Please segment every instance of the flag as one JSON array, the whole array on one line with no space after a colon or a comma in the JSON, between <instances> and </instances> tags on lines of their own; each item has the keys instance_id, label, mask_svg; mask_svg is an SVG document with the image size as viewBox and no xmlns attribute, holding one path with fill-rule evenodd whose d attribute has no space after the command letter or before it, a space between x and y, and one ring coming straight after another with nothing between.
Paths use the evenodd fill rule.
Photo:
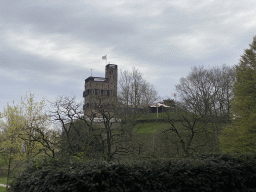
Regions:
<instances>
[{"instance_id":1,"label":"flag","mask_svg":"<svg viewBox=\"0 0 256 192\"><path fill-rule=\"evenodd\" d=\"M103 56L102 57L103 60L107 60L107 55Z\"/></svg>"}]
</instances>

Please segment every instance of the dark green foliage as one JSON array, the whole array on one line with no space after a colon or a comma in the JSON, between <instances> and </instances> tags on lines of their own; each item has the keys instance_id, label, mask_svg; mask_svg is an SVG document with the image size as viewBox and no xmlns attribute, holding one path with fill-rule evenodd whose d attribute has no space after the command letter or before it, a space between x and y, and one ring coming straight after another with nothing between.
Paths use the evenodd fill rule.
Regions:
<instances>
[{"instance_id":1,"label":"dark green foliage","mask_svg":"<svg viewBox=\"0 0 256 192\"><path fill-rule=\"evenodd\" d=\"M54 191L107 191L112 192L129 191L144 192L149 191L160 192L164 191L181 192L189 191L193 192L200 191L256 191L256 154L210 154L184 159L157 159L145 161L136 161L129 163L111 163L91 161L80 163L76 163L72 162L68 163L56 161L29 164L25 171L19 175L11 185L10 191L17 192L15 191L23 192L35 191L40 192L45 191L49 192Z\"/></svg>"},{"instance_id":2,"label":"dark green foliage","mask_svg":"<svg viewBox=\"0 0 256 192\"><path fill-rule=\"evenodd\" d=\"M234 97L232 101L232 114L233 112L232 125L225 126L220 137L220 142L221 150L225 152L256 152L256 139L255 141L256 133L256 91L255 87L256 79L256 36L255 36L252 43L249 49L245 49L244 53L241 57L240 61L236 67L236 79L233 86Z\"/></svg>"}]
</instances>

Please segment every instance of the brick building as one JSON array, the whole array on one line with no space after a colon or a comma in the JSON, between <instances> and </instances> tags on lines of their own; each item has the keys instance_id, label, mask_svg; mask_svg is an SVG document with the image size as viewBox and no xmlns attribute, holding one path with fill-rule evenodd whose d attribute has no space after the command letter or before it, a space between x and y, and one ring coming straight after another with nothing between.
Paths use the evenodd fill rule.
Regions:
<instances>
[{"instance_id":1,"label":"brick building","mask_svg":"<svg viewBox=\"0 0 256 192\"><path fill-rule=\"evenodd\" d=\"M117 98L117 87L118 69L117 65L113 64L109 64L105 66L105 77L93 77L91 76L86 79L85 80L85 89L83 93L84 101L83 109L84 111L85 112L92 109L97 106L102 105L106 105L115 102Z\"/></svg>"}]
</instances>

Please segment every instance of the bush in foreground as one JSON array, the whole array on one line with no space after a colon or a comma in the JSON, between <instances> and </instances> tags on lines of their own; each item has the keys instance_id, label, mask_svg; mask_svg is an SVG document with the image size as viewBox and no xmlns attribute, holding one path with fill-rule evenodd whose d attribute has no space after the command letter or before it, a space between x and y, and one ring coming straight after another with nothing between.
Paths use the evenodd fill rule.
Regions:
<instances>
[{"instance_id":1,"label":"bush in foreground","mask_svg":"<svg viewBox=\"0 0 256 192\"><path fill-rule=\"evenodd\" d=\"M171 191L175 192L188 191L252 191L256 190L256 154L247 154L243 155L239 154L233 155L221 154L211 155L199 156L193 159L168 159L162 160L158 159L145 161L135 161L131 163L111 163L91 161L80 163L62 163L55 161L41 163L31 163L27 166L26 170L18 175L11 185L10 191L17 192L28 191L35 191L39 192L48 191L114 191Z\"/></svg>"}]
</instances>

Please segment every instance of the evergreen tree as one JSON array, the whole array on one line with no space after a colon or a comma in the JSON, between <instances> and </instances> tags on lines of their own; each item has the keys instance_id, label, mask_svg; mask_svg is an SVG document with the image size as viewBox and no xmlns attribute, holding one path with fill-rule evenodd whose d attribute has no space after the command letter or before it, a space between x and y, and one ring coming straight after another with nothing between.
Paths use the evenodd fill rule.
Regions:
<instances>
[{"instance_id":1,"label":"evergreen tree","mask_svg":"<svg viewBox=\"0 0 256 192\"><path fill-rule=\"evenodd\" d=\"M236 79L233 88L234 96L231 107L232 107L233 119L232 125L229 125L224 128L220 137L220 143L222 151L231 152L256 152L256 35L253 39L252 45L251 43L250 48L245 50L244 54L242 55L239 63L236 67Z\"/></svg>"}]
</instances>

